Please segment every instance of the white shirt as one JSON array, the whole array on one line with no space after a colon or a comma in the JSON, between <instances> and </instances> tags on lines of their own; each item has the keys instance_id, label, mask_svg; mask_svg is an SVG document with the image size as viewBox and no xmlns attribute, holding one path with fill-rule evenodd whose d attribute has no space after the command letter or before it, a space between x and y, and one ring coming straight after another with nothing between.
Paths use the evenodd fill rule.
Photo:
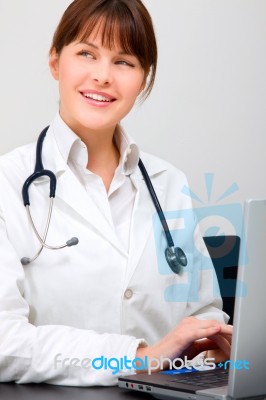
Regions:
<instances>
[{"instance_id":1,"label":"white shirt","mask_svg":"<svg viewBox=\"0 0 266 400\"><path fill-rule=\"evenodd\" d=\"M64 122L58 113L51 125L53 129L58 148L64 160L69 166L71 170L80 182L85 188L88 194L113 229L119 240L126 252L129 252L129 239L132 214L136 192L136 189L129 176L138 168L139 149L133 140L121 130L116 130L114 139L120 152L120 161L113 178L108 192L107 192L101 177L87 169L89 155L85 144Z\"/></svg>"},{"instance_id":2,"label":"white shirt","mask_svg":"<svg viewBox=\"0 0 266 400\"><path fill-rule=\"evenodd\" d=\"M115 183L120 179L133 184L136 191L132 216L129 253L124 250L109 219L121 218L123 223L123 215L113 216L112 207L106 215L99 211L100 206L80 182L84 174L78 173L77 161L71 162L73 145L78 139L57 117L48 131L44 143L42 155L44 167L54 172L58 182L47 243L58 244L73 236L79 237L79 245L57 251L44 250L33 263L23 267L20 262L21 258L36 253L39 244L28 220L21 194L21 186L35 168L36 143L29 144L0 157L0 186L5 188L0 197L0 381L15 381L19 383L40 382L68 385L83 386L116 384L118 374L113 376L111 371L79 368L61 362L56 369L54 361L57 354L64 360L103 357L120 359L126 356L131 360L135 357L137 348L143 339L152 345L174 328L185 316L193 315L199 318L223 320L218 284L203 241L196 224L190 198L183 193L182 188L188 184L183 173L165 161L141 152L141 158L149 174L163 210L168 217L180 218L180 210L184 219L184 227L173 231L173 239L186 253L188 260L186 271L179 275L172 273L164 256L166 243L165 236L158 219L154 219L155 210L139 168L127 176L117 172L107 196L110 205L111 192L117 195L124 186ZM49 178L41 177L30 186L31 209L35 224L42 230L46 222L49 199ZM126 167L130 168L131 156L125 162L126 152L120 149L122 173ZM62 137L59 150L57 143L58 137ZM81 166L85 169L86 154ZM92 185L95 189L97 199L102 197ZM54 136L57 124L60 131ZM121 139L121 147L127 147ZM130 144L133 154L134 144ZM123 204L124 197L120 197Z\"/></svg>"}]
</instances>

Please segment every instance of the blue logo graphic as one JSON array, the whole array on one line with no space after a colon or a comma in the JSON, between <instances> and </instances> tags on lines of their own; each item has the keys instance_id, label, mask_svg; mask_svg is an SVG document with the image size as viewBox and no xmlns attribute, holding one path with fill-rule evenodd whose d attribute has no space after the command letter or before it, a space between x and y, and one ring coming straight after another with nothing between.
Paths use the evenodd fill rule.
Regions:
<instances>
[{"instance_id":1,"label":"blue logo graphic","mask_svg":"<svg viewBox=\"0 0 266 400\"><path fill-rule=\"evenodd\" d=\"M250 370L250 362L249 362L245 360L241 360L239 359L235 361L229 360L228 360L223 363L220 362L218 365L219 368L222 368L226 370L230 368L231 369L241 370L245 369L246 370Z\"/></svg>"},{"instance_id":2,"label":"blue logo graphic","mask_svg":"<svg viewBox=\"0 0 266 400\"><path fill-rule=\"evenodd\" d=\"M202 205L202 207L172 211L164 213L175 245L182 248L187 256L188 264L177 278L177 283L167 287L164 294L165 300L169 302L197 302L201 275L204 270L213 270L212 262L206 249L201 240L195 239L198 237L199 225L202 236L215 236L219 238L219 245L215 252L216 263L221 263L221 276L219 276L220 285L224 278L225 280L226 292L222 293L222 297L233 297L235 293L236 278L229 279L224 277L228 259L233 250L232 245L228 246L225 235L232 235L240 237L243 242L242 232L243 214L241 204L237 203L221 204L217 204L227 198L238 190L238 185L234 183L215 200L216 205L211 205L214 179L214 174L210 173L205 173L205 181L208 201L207 205L192 191L187 186L183 186L182 193ZM159 273L163 275L173 274L165 260L164 251L167 245L164 233L158 215L155 214L153 220L154 234L156 246L158 269ZM213 292L214 296L219 295L219 287L214 273L213 284ZM242 283L240 290L236 295L246 296L246 289ZM246 256L243 261L246 261Z\"/></svg>"}]
</instances>

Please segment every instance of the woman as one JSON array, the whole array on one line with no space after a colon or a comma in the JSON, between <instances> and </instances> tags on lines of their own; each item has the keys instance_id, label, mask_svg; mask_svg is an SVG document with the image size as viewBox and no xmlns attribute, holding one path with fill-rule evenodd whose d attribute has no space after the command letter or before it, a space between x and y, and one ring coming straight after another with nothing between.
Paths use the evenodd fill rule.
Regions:
<instances>
[{"instance_id":1,"label":"woman","mask_svg":"<svg viewBox=\"0 0 266 400\"><path fill-rule=\"evenodd\" d=\"M0 292L0 381L39 382L68 385L115 385L118 377L109 369L85 368L84 359L119 358L136 359L168 357L172 359L186 354L192 357L202 350L219 348L229 355L231 327L225 325L215 275L207 257L203 241L194 223L189 199L180 191L187 181L181 172L164 161L139 151L134 141L123 132L119 123L128 113L138 98L144 98L151 92L156 72L157 51L153 28L149 14L140 0L75 0L65 12L54 35L49 62L52 75L58 82L60 95L59 111L49 128L43 143L42 156L44 168L53 171L57 179L57 188L49 234L43 233L49 201L49 178L41 175L29 188L31 214L37 230L48 244L53 246L75 235L80 242L75 246L55 251L40 247L21 198L21 186L34 169L36 143L17 149L1 158L0 183L5 189L0 198L1 287ZM140 156L146 167L164 211L182 210L181 217L189 214L189 225L176 231L175 240L187 255L187 267L178 274L172 272L164 257L166 242L164 232L154 219L155 209L138 166ZM136 373L134 368L119 373Z\"/></svg>"}]
</instances>

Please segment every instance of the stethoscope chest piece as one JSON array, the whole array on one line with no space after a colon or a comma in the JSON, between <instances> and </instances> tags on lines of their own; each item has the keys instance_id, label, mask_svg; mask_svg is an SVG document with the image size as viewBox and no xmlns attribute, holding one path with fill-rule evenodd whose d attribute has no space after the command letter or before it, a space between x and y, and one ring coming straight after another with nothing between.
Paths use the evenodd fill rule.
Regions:
<instances>
[{"instance_id":1,"label":"stethoscope chest piece","mask_svg":"<svg viewBox=\"0 0 266 400\"><path fill-rule=\"evenodd\" d=\"M187 258L184 252L181 248L177 247L167 247L165 251L165 256L168 264L171 269L174 273L178 274L182 271L183 267L186 267L187 263Z\"/></svg>"}]
</instances>

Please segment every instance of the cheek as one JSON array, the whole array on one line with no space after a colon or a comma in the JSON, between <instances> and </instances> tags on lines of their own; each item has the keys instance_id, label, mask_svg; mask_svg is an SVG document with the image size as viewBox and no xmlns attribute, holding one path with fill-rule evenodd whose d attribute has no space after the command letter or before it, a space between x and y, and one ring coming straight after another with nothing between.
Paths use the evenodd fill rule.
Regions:
<instances>
[{"instance_id":1,"label":"cheek","mask_svg":"<svg viewBox=\"0 0 266 400\"><path fill-rule=\"evenodd\" d=\"M143 87L144 76L138 74L137 76L133 76L130 78L125 80L125 86L127 94L127 96L133 103L140 93Z\"/></svg>"},{"instance_id":2,"label":"cheek","mask_svg":"<svg viewBox=\"0 0 266 400\"><path fill-rule=\"evenodd\" d=\"M77 74L73 73L73 69L66 70L65 68L61 73L59 79L59 93L61 104L64 103L73 103L73 102L78 91L78 88L80 84Z\"/></svg>"},{"instance_id":3,"label":"cheek","mask_svg":"<svg viewBox=\"0 0 266 400\"><path fill-rule=\"evenodd\" d=\"M62 88L66 87L70 87L75 81L73 73L70 71L63 70L60 75L59 80L60 85Z\"/></svg>"},{"instance_id":4,"label":"cheek","mask_svg":"<svg viewBox=\"0 0 266 400\"><path fill-rule=\"evenodd\" d=\"M84 72L80 66L75 63L68 62L64 62L59 70L59 84L61 88L61 89L68 88L70 89L72 86L72 90L73 89L77 86L84 76Z\"/></svg>"}]
</instances>

